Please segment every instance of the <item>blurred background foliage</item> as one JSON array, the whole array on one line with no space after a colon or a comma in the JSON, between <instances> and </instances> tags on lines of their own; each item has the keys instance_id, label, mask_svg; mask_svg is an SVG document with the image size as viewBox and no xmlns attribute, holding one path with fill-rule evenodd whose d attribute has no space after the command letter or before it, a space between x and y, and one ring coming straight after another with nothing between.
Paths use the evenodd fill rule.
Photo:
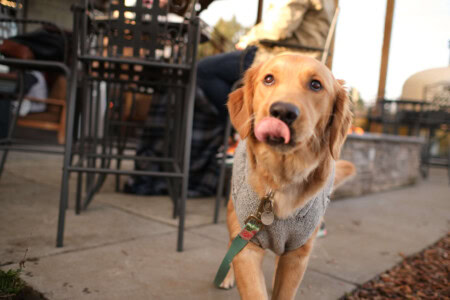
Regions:
<instances>
[{"instance_id":1,"label":"blurred background foliage","mask_svg":"<svg viewBox=\"0 0 450 300\"><path fill-rule=\"evenodd\" d=\"M230 20L225 20L221 18L218 21L213 27L209 29L211 34L210 40L200 45L198 50L199 58L203 58L209 56L220 53L234 51L235 49L234 45L238 42L240 37L249 30L237 21L236 17L234 17Z\"/></svg>"}]
</instances>

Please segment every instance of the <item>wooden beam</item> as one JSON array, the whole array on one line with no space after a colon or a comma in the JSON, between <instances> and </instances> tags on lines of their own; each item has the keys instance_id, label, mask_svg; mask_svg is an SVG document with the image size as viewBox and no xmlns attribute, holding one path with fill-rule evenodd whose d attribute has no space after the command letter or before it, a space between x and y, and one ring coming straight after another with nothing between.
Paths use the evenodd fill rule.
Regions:
<instances>
[{"instance_id":1,"label":"wooden beam","mask_svg":"<svg viewBox=\"0 0 450 300\"><path fill-rule=\"evenodd\" d=\"M378 90L377 97L377 102L382 100L385 96L385 91L387 72L388 68L389 52L392 28L395 0L387 0L386 13L385 21L384 36L382 50L382 56L380 70Z\"/></svg>"},{"instance_id":2,"label":"wooden beam","mask_svg":"<svg viewBox=\"0 0 450 300\"><path fill-rule=\"evenodd\" d=\"M255 24L255 25L261 22L262 18L263 1L264 0L258 0L258 5L257 18Z\"/></svg>"}]
</instances>

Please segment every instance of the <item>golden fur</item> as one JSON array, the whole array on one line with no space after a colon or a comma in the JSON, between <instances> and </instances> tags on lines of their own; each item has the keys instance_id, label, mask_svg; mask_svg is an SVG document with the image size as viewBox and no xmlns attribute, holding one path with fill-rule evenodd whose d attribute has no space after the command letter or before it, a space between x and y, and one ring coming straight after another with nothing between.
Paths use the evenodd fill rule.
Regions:
<instances>
[{"instance_id":1,"label":"golden fur","mask_svg":"<svg viewBox=\"0 0 450 300\"><path fill-rule=\"evenodd\" d=\"M250 165L249 183L261 198L270 189L275 190L274 211L278 218L286 218L301 207L324 186L330 174L332 160L337 160L351 122L350 101L343 87L343 82L335 79L329 70L315 59L296 54L286 54L278 56L248 70L245 75L243 86L229 95L228 107L232 123L243 139L247 138L247 148ZM221 287L230 288L236 276L237 285L242 299L268 299L261 267L261 263L265 250L250 242L233 260L233 266ZM302 279L317 230L306 244L296 250L288 252L278 257L272 299L292 299ZM299 109L300 115L290 126L291 140L288 144L270 145L255 138L254 127L262 119L269 116L269 109L272 104L279 101L293 104ZM228 229L231 241L241 230L235 213L232 201L229 201L227 216ZM350 162L338 161L336 165L336 176L335 185L340 184L354 172L354 167ZM319 80L322 86L320 91L311 90L310 85L312 80ZM273 75L274 84L268 85L263 82L266 75Z\"/></svg>"}]
</instances>

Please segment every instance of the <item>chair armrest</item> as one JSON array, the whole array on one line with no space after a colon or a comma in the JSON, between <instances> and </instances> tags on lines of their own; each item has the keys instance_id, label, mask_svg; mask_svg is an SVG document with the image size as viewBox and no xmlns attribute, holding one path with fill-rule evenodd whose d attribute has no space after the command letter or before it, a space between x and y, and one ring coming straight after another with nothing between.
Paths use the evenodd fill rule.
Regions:
<instances>
[{"instance_id":1,"label":"chair armrest","mask_svg":"<svg viewBox=\"0 0 450 300\"><path fill-rule=\"evenodd\" d=\"M10 73L0 73L0 80L4 80L17 81L18 79L18 75L17 73L13 73L9 72Z\"/></svg>"},{"instance_id":2,"label":"chair armrest","mask_svg":"<svg viewBox=\"0 0 450 300\"><path fill-rule=\"evenodd\" d=\"M32 97L24 97L24 99L29 100L33 102L38 102L43 103L56 105L61 106L66 106L66 101L61 99L57 99L49 98L44 99Z\"/></svg>"}]
</instances>

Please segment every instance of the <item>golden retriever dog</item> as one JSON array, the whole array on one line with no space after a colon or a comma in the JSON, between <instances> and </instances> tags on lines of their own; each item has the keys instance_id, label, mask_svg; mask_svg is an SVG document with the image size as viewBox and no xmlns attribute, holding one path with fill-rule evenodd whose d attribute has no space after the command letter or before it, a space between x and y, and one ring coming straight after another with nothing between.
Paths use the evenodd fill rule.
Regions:
<instances>
[{"instance_id":1,"label":"golden retriever dog","mask_svg":"<svg viewBox=\"0 0 450 300\"><path fill-rule=\"evenodd\" d=\"M239 234L246 215L239 211L246 206L247 199L234 199L244 188L240 185L247 185L260 200L270 191L274 193L273 200L274 223L265 227L234 257L231 268L220 287L231 288L236 280L238 289L242 299L269 299L261 266L266 247L277 253L272 299L293 299L303 277L317 232L332 189L339 185L356 172L352 163L344 161L337 161L351 122L350 101L343 87L343 82L335 79L327 67L314 59L296 54L282 54L248 70L244 77L243 86L229 95L228 107L232 123L242 138L245 166L239 165L236 156L233 169L232 200L228 202L227 223L231 241ZM268 233L275 224L298 218L308 218L314 206L318 206L322 210L315 214L308 226L315 224L309 230L303 229L302 224L294 225L294 230L306 231L306 236L297 238L297 243L292 242L290 233L273 231L271 237ZM268 243L263 242L259 237L268 238ZM305 215L298 216L299 212L305 211ZM273 245L281 241L280 245ZM303 240L299 245L298 240Z\"/></svg>"}]
</instances>

